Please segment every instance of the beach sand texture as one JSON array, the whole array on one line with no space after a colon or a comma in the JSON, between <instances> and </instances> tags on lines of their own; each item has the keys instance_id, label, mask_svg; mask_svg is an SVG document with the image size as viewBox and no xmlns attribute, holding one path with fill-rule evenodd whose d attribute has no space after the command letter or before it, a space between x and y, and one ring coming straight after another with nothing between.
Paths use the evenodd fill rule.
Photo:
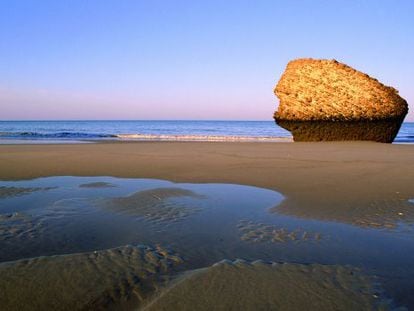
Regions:
<instances>
[{"instance_id":1,"label":"beach sand texture","mask_svg":"<svg viewBox=\"0 0 414 311\"><path fill-rule=\"evenodd\" d=\"M197 207L171 202L168 199L180 197L199 198L203 197L189 190L177 188L158 188L149 190L137 192L127 197L119 197L103 200L101 205L117 213L126 214L132 216L142 216L151 221L165 223L174 222L187 217L199 210Z\"/></svg>"},{"instance_id":2,"label":"beach sand texture","mask_svg":"<svg viewBox=\"0 0 414 311\"><path fill-rule=\"evenodd\" d=\"M375 298L376 290L371 280L361 275L354 269L348 267L334 266L266 263L258 261L251 263L243 261L223 261L210 267L187 273L173 285L166 289L142 310L264 310L373 310L382 306L386 309L386 304Z\"/></svg>"},{"instance_id":3,"label":"beach sand texture","mask_svg":"<svg viewBox=\"0 0 414 311\"><path fill-rule=\"evenodd\" d=\"M116 309L133 309L141 305L142 301L152 294L162 284L168 281L168 273L172 271L175 266L182 263L182 259L164 248L141 245L139 246L125 246L107 250L84 253L36 258L3 263L0 264L0 305L2 310L104 310L113 308L116 301Z\"/></svg>"},{"instance_id":4,"label":"beach sand texture","mask_svg":"<svg viewBox=\"0 0 414 311\"><path fill-rule=\"evenodd\" d=\"M276 190L286 197L275 209L280 213L308 219L331 221L363 227L395 230L399 225L414 223L413 204L408 201L414 198L414 145L389 145L366 142L282 143L126 142L70 145L0 145L0 179L15 180L49 176L106 176L165 179L179 182L202 183L229 183L249 185ZM362 276L353 276L347 267L290 264L278 265L241 262L222 264L181 275L171 284L158 277L159 264L148 264L139 253L132 261L123 255L114 261L108 259L101 268L93 263L96 259L93 253L45 257L0 264L1 292L10 291L1 305L16 305L32 299L38 306L55 301L63 292L65 301L74 301L71 295L82 296L74 290L52 292L65 284L51 285L64 279L61 274L55 281L47 279L61 273L68 273L67 280L79 279L79 290L87 289L88 295L74 309L92 305L110 305L111 301L119 299L119 288L124 288L113 274L107 275L113 262L128 276L139 275L139 283L150 290L139 293L132 301L138 306L151 297L157 289L164 288L148 308L162 308L168 305L187 306L203 292L214 302L220 293L213 288L199 287L205 282L215 284L217 288L223 287L224 280L234 280L234 287L226 288L228 300L223 300L223 306L234 303L238 293L245 295L247 307L253 308L265 303L252 290L251 284L268 284L273 289L253 287L269 296L269 303L282 307L292 299L300 309L306 300L316 302L308 306L317 309L354 309L354 302L368 310L378 302L373 293L373 285ZM172 196L195 196L191 192L156 190L114 198L122 213L145 213L158 210L160 202ZM392 298L398 298L399 303L414 305L413 298L390 282L386 289ZM18 272L36 275L45 288L40 295L30 289L40 285L28 282L26 278L19 276ZM254 225L239 233L240 238L251 231L260 231L266 241L268 228ZM312 239L304 238L299 244L323 243L325 236L314 238L318 232L312 232ZM67 258L79 263L76 271L62 270ZM142 211L131 209L136 199L147 202ZM291 241L290 232L280 233L277 226L270 231L280 234L287 242ZM107 259L119 251L108 250L97 252ZM13 296L13 288L23 288L24 296ZM30 227L30 222L17 217L16 221ZM96 282L101 283L103 287L87 287ZM14 195L16 190L4 191L4 193ZM307 235L298 229L298 234L301 238ZM149 280L147 268L153 271ZM177 299L184 294L187 300ZM292 288L301 288L296 293ZM85 278L91 281L87 285ZM314 295L325 299L316 299ZM272 296L276 292L282 294Z\"/></svg>"},{"instance_id":5,"label":"beach sand texture","mask_svg":"<svg viewBox=\"0 0 414 311\"><path fill-rule=\"evenodd\" d=\"M399 222L413 223L414 219L414 212L409 201L414 195L414 145L386 145L368 142L275 143L234 143L166 142L124 142L122 143L108 143L69 145L6 145L0 146L0 178L4 180L28 179L49 176L107 176L164 179L179 182L208 183L231 183L248 185L271 189L282 193L287 198L277 207L277 211L295 216L343 222L370 227L393 227Z\"/></svg>"}]
</instances>

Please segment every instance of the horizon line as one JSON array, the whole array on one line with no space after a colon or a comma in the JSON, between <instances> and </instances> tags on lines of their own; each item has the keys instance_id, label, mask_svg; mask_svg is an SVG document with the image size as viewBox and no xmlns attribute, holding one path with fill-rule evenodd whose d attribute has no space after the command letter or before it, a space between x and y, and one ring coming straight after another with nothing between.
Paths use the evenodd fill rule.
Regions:
<instances>
[{"instance_id":1,"label":"horizon line","mask_svg":"<svg viewBox=\"0 0 414 311\"><path fill-rule=\"evenodd\" d=\"M7 120L0 120L0 122L58 122L92 122L97 121L95 122L106 121L150 121L148 122L155 121L178 121L182 122L189 121L189 122L196 121L203 121L208 122L212 121L227 122L263 122L270 121L274 122L274 120L272 119L216 119L11 119Z\"/></svg>"},{"instance_id":2,"label":"horizon line","mask_svg":"<svg viewBox=\"0 0 414 311\"><path fill-rule=\"evenodd\" d=\"M111 122L131 122L131 121L150 122L196 122L194 121L201 122L276 122L272 119L212 119L17 119L1 120L0 118L0 122L100 122L104 121ZM414 123L414 120L407 119L401 123Z\"/></svg>"}]
</instances>

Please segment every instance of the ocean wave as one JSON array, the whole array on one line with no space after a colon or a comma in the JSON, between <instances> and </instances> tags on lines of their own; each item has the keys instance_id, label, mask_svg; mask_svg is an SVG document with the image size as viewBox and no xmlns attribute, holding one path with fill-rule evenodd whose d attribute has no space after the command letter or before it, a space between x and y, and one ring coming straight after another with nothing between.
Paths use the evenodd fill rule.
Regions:
<instances>
[{"instance_id":1,"label":"ocean wave","mask_svg":"<svg viewBox=\"0 0 414 311\"><path fill-rule=\"evenodd\" d=\"M182 134L143 134L137 133L115 134L101 133L79 132L62 131L58 132L38 132L32 131L8 132L0 132L0 139L6 140L10 139L25 140L43 140L47 141L52 139L65 141L66 140L89 140L112 139L124 141L191 141L224 142L289 142L293 141L292 136L255 136L223 135ZM414 143L414 135L400 134L395 138L394 143Z\"/></svg>"},{"instance_id":2,"label":"ocean wave","mask_svg":"<svg viewBox=\"0 0 414 311\"><path fill-rule=\"evenodd\" d=\"M214 142L227 141L267 141L271 142L280 141L292 141L292 137L270 136L265 137L245 136L235 136L213 135L174 135L152 134L117 134L116 137L123 140L141 140L169 141L210 141Z\"/></svg>"},{"instance_id":3,"label":"ocean wave","mask_svg":"<svg viewBox=\"0 0 414 311\"><path fill-rule=\"evenodd\" d=\"M91 133L77 132L59 132L51 133L29 132L0 132L0 138L11 138L26 139L24 138L31 139L42 139L55 138L53 139L59 138L63 139L66 138L70 139L71 138L82 139L105 138L116 138L116 135L110 134Z\"/></svg>"},{"instance_id":4,"label":"ocean wave","mask_svg":"<svg viewBox=\"0 0 414 311\"><path fill-rule=\"evenodd\" d=\"M213 142L228 141L267 141L271 142L278 141L292 141L291 137L267 136L268 137L244 136L208 135L197 135L175 134L112 134L96 133L74 132L60 132L46 133L25 131L27 132L0 132L0 139L57 139L102 139L109 138L123 140L148 141L209 141Z\"/></svg>"}]
</instances>

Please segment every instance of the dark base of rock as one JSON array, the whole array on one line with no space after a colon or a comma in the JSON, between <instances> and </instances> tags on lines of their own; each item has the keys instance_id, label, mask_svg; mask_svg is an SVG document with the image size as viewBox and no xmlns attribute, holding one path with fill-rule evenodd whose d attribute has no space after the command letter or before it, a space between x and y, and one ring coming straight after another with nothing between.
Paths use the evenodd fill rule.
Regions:
<instances>
[{"instance_id":1,"label":"dark base of rock","mask_svg":"<svg viewBox=\"0 0 414 311\"><path fill-rule=\"evenodd\" d=\"M402 121L401 119L368 121L295 121L277 120L276 118L276 123L280 126L286 129L292 133L294 141L346 141L350 140L357 141L372 141L386 143L392 143L400 128Z\"/></svg>"}]
</instances>

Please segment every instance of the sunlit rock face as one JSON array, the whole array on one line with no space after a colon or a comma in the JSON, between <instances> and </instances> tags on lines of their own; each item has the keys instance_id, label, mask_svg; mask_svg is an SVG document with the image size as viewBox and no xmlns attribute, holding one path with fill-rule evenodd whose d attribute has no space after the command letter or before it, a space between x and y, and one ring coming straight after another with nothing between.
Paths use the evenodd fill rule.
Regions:
<instances>
[{"instance_id":1,"label":"sunlit rock face","mask_svg":"<svg viewBox=\"0 0 414 311\"><path fill-rule=\"evenodd\" d=\"M278 109L274 114L274 118L277 124L291 132L295 141L323 141L346 140L368 140L389 143L394 139L408 110L407 102L399 96L396 89L384 85L377 80L369 76L335 60L298 59L289 62L283 74L274 91L280 102Z\"/></svg>"}]
</instances>

